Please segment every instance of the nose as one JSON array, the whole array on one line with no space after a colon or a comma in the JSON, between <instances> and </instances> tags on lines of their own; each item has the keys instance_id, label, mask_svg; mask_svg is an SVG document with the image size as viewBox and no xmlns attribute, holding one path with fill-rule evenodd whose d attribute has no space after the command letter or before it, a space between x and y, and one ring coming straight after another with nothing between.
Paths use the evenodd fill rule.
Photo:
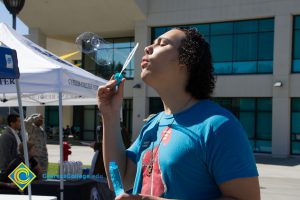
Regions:
<instances>
[{"instance_id":1,"label":"nose","mask_svg":"<svg viewBox=\"0 0 300 200\"><path fill-rule=\"evenodd\" d=\"M146 47L145 48L144 50L145 54L149 55L153 53L153 49L152 45Z\"/></svg>"}]
</instances>

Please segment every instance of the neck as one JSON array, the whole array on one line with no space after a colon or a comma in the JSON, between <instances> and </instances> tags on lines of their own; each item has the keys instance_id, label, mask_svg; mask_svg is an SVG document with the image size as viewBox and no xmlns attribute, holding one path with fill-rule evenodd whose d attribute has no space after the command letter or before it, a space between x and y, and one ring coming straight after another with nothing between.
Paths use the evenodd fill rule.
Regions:
<instances>
[{"instance_id":1,"label":"neck","mask_svg":"<svg viewBox=\"0 0 300 200\"><path fill-rule=\"evenodd\" d=\"M15 127L10 126L9 127L15 131L17 131L17 129L13 128Z\"/></svg>"},{"instance_id":2,"label":"neck","mask_svg":"<svg viewBox=\"0 0 300 200\"><path fill-rule=\"evenodd\" d=\"M187 109L196 103L198 100L192 97L191 94L187 93L188 92L182 91L182 92L174 90L170 90L163 93L159 93L164 105L164 110L166 114L172 114L181 112Z\"/></svg>"}]
</instances>

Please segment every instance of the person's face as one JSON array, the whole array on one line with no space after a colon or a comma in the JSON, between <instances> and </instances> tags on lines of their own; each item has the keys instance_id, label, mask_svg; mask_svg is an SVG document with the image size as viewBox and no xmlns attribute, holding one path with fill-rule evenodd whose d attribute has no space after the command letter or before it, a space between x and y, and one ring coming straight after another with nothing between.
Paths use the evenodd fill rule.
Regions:
<instances>
[{"instance_id":1,"label":"person's face","mask_svg":"<svg viewBox=\"0 0 300 200\"><path fill-rule=\"evenodd\" d=\"M41 126L43 123L43 117L44 116L40 115L39 116L37 119L35 124L38 126Z\"/></svg>"},{"instance_id":2,"label":"person's face","mask_svg":"<svg viewBox=\"0 0 300 200\"><path fill-rule=\"evenodd\" d=\"M186 75L186 70L186 66L179 64L178 53L178 49L181 45L181 41L185 38L185 33L179 30L174 29L165 33L155 40L153 44L145 48L145 55L142 59L141 66L142 68L141 77L146 83L154 88L158 88L163 87L167 88L175 84L178 84Z\"/></svg>"},{"instance_id":3,"label":"person's face","mask_svg":"<svg viewBox=\"0 0 300 200\"><path fill-rule=\"evenodd\" d=\"M21 127L20 118L17 118L16 122L11 122L11 127L16 130L20 130Z\"/></svg>"}]
</instances>

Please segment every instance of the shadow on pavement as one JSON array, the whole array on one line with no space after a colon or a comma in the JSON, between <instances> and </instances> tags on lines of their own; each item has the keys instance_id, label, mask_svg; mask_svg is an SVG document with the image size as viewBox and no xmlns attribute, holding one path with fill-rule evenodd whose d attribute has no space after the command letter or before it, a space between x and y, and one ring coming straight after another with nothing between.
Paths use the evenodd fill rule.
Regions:
<instances>
[{"instance_id":1,"label":"shadow on pavement","mask_svg":"<svg viewBox=\"0 0 300 200\"><path fill-rule=\"evenodd\" d=\"M282 158L278 158L272 157L270 154L269 156L263 155L255 155L256 163L259 164L275 165L288 166L295 166L300 165L300 157L296 157Z\"/></svg>"}]
</instances>

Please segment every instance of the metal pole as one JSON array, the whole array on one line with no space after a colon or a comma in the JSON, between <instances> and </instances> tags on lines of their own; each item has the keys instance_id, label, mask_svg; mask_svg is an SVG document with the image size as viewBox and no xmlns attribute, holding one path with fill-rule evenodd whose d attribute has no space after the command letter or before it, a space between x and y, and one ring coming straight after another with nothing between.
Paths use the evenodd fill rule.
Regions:
<instances>
[{"instance_id":1,"label":"metal pole","mask_svg":"<svg viewBox=\"0 0 300 200\"><path fill-rule=\"evenodd\" d=\"M22 103L20 94L20 90L19 79L16 79L16 84L17 94L19 109L20 116L21 122L21 132L23 144L24 154L25 163L30 169L28 154L27 142L27 138L25 134L24 114L23 111ZM31 200L31 194L32 196L31 188L31 184L29 184L28 187L28 194L29 200Z\"/></svg>"},{"instance_id":2,"label":"metal pole","mask_svg":"<svg viewBox=\"0 0 300 200\"><path fill-rule=\"evenodd\" d=\"M20 94L20 88L19 79L16 79L17 99L18 98L19 111L21 123L21 132L23 144L24 156L26 166L30 168L29 159L27 143L28 140L26 134L25 136L25 131L24 116L22 103ZM29 200L31 200L32 199L31 194L32 196L31 185L32 184L28 184L28 194ZM16 15L14 14L12 15L13 19L13 29L16 30Z\"/></svg>"},{"instance_id":3,"label":"metal pole","mask_svg":"<svg viewBox=\"0 0 300 200\"><path fill-rule=\"evenodd\" d=\"M60 191L60 200L63 200L64 194L63 170L63 136L62 119L62 93L60 90L59 95L59 137L60 159Z\"/></svg>"}]
</instances>

